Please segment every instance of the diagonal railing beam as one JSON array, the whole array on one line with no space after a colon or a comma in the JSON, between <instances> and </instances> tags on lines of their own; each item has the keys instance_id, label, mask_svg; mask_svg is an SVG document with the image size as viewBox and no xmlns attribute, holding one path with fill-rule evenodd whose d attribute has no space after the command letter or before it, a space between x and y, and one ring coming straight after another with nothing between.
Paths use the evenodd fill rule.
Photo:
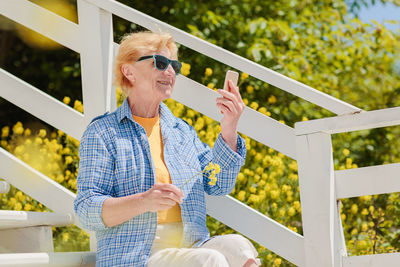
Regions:
<instances>
[{"instance_id":1,"label":"diagonal railing beam","mask_svg":"<svg viewBox=\"0 0 400 267\"><path fill-rule=\"evenodd\" d=\"M240 56L185 32L179 29L169 25L152 17L116 1L112 0L86 0L122 18L140 25L153 31L157 31L161 30L172 34L176 41L194 50L210 57L232 67L247 73L261 80L322 107L336 114L345 114L361 110L356 107L333 97L297 81Z\"/></svg>"},{"instance_id":2,"label":"diagonal railing beam","mask_svg":"<svg viewBox=\"0 0 400 267\"><path fill-rule=\"evenodd\" d=\"M59 129L78 140L81 138L85 127L83 114L75 110L31 85L0 68L0 96L42 120Z\"/></svg>"},{"instance_id":3,"label":"diagonal railing beam","mask_svg":"<svg viewBox=\"0 0 400 267\"><path fill-rule=\"evenodd\" d=\"M282 257L298 266L305 266L304 251L304 237L291 230L239 201L229 196L210 196L206 195L207 205L207 213L218 220L248 237ZM260 228L263 231L260 233Z\"/></svg>"}]
</instances>

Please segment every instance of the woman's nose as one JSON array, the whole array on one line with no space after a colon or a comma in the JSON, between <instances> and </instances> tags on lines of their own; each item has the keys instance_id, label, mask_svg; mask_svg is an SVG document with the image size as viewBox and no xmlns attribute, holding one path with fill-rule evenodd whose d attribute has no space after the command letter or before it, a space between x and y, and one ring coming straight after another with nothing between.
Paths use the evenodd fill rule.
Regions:
<instances>
[{"instance_id":1,"label":"woman's nose","mask_svg":"<svg viewBox=\"0 0 400 267\"><path fill-rule=\"evenodd\" d=\"M170 74L174 76L176 75L176 74L172 66L171 65L170 63L165 71L166 73L167 71L169 75Z\"/></svg>"}]
</instances>

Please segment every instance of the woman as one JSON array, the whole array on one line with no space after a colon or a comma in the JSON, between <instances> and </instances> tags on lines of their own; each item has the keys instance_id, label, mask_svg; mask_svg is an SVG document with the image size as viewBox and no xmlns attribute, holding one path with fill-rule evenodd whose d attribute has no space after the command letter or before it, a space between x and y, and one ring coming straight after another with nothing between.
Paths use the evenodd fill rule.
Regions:
<instances>
[{"instance_id":1,"label":"woman","mask_svg":"<svg viewBox=\"0 0 400 267\"><path fill-rule=\"evenodd\" d=\"M249 241L240 235L228 235L210 239L206 223L206 212L204 192L213 195L225 195L230 193L234 187L237 174L244 163L246 151L245 142L236 132L237 124L244 107L238 88L230 83L230 91L218 91L221 95L216 104L224 117L221 122L221 132L212 149L201 142L193 128L184 121L175 117L162 102L170 97L181 65L177 60L177 47L170 35L162 33L141 32L128 35L121 42L115 65L115 84L122 88L127 97L122 105L115 112L101 116L93 120L83 135L80 146L80 164L78 178L78 190L75 202L75 210L83 226L92 231L96 231L98 245L96 266L258 266L257 252ZM207 176L198 176L185 183L191 177L206 167L211 161L221 166L221 171L215 185L210 185Z\"/></svg>"}]
</instances>

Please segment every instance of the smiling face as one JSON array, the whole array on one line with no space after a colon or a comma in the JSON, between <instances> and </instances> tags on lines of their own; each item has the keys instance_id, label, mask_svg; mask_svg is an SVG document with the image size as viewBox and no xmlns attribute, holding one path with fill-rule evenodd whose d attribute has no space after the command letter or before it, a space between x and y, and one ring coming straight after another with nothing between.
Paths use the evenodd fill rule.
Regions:
<instances>
[{"instance_id":1,"label":"smiling face","mask_svg":"<svg viewBox=\"0 0 400 267\"><path fill-rule=\"evenodd\" d=\"M147 102L156 102L160 103L170 97L172 93L176 78L175 72L170 64L165 71L157 70L154 65L154 59L147 59L131 64L132 78L131 82L132 86L131 94L134 94L136 99L141 99ZM162 55L168 58L171 58L171 54L169 50L165 47L154 54ZM146 54L147 55L151 55L154 53Z\"/></svg>"}]
</instances>

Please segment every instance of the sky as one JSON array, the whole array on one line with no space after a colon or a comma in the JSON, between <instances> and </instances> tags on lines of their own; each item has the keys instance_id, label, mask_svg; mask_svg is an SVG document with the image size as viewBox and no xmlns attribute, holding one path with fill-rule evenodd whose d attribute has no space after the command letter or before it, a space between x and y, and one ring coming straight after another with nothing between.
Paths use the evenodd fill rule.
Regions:
<instances>
[{"instance_id":1,"label":"sky","mask_svg":"<svg viewBox=\"0 0 400 267\"><path fill-rule=\"evenodd\" d=\"M369 8L362 7L359 13L359 17L361 21L366 22L370 22L371 19L378 21L379 23L383 23L384 20L395 20L400 21L400 6L397 6L391 3L384 4L379 1L376 1L375 5L368 7ZM385 23L384 26L389 29L393 31L400 31L400 24L395 24Z\"/></svg>"}]
</instances>

